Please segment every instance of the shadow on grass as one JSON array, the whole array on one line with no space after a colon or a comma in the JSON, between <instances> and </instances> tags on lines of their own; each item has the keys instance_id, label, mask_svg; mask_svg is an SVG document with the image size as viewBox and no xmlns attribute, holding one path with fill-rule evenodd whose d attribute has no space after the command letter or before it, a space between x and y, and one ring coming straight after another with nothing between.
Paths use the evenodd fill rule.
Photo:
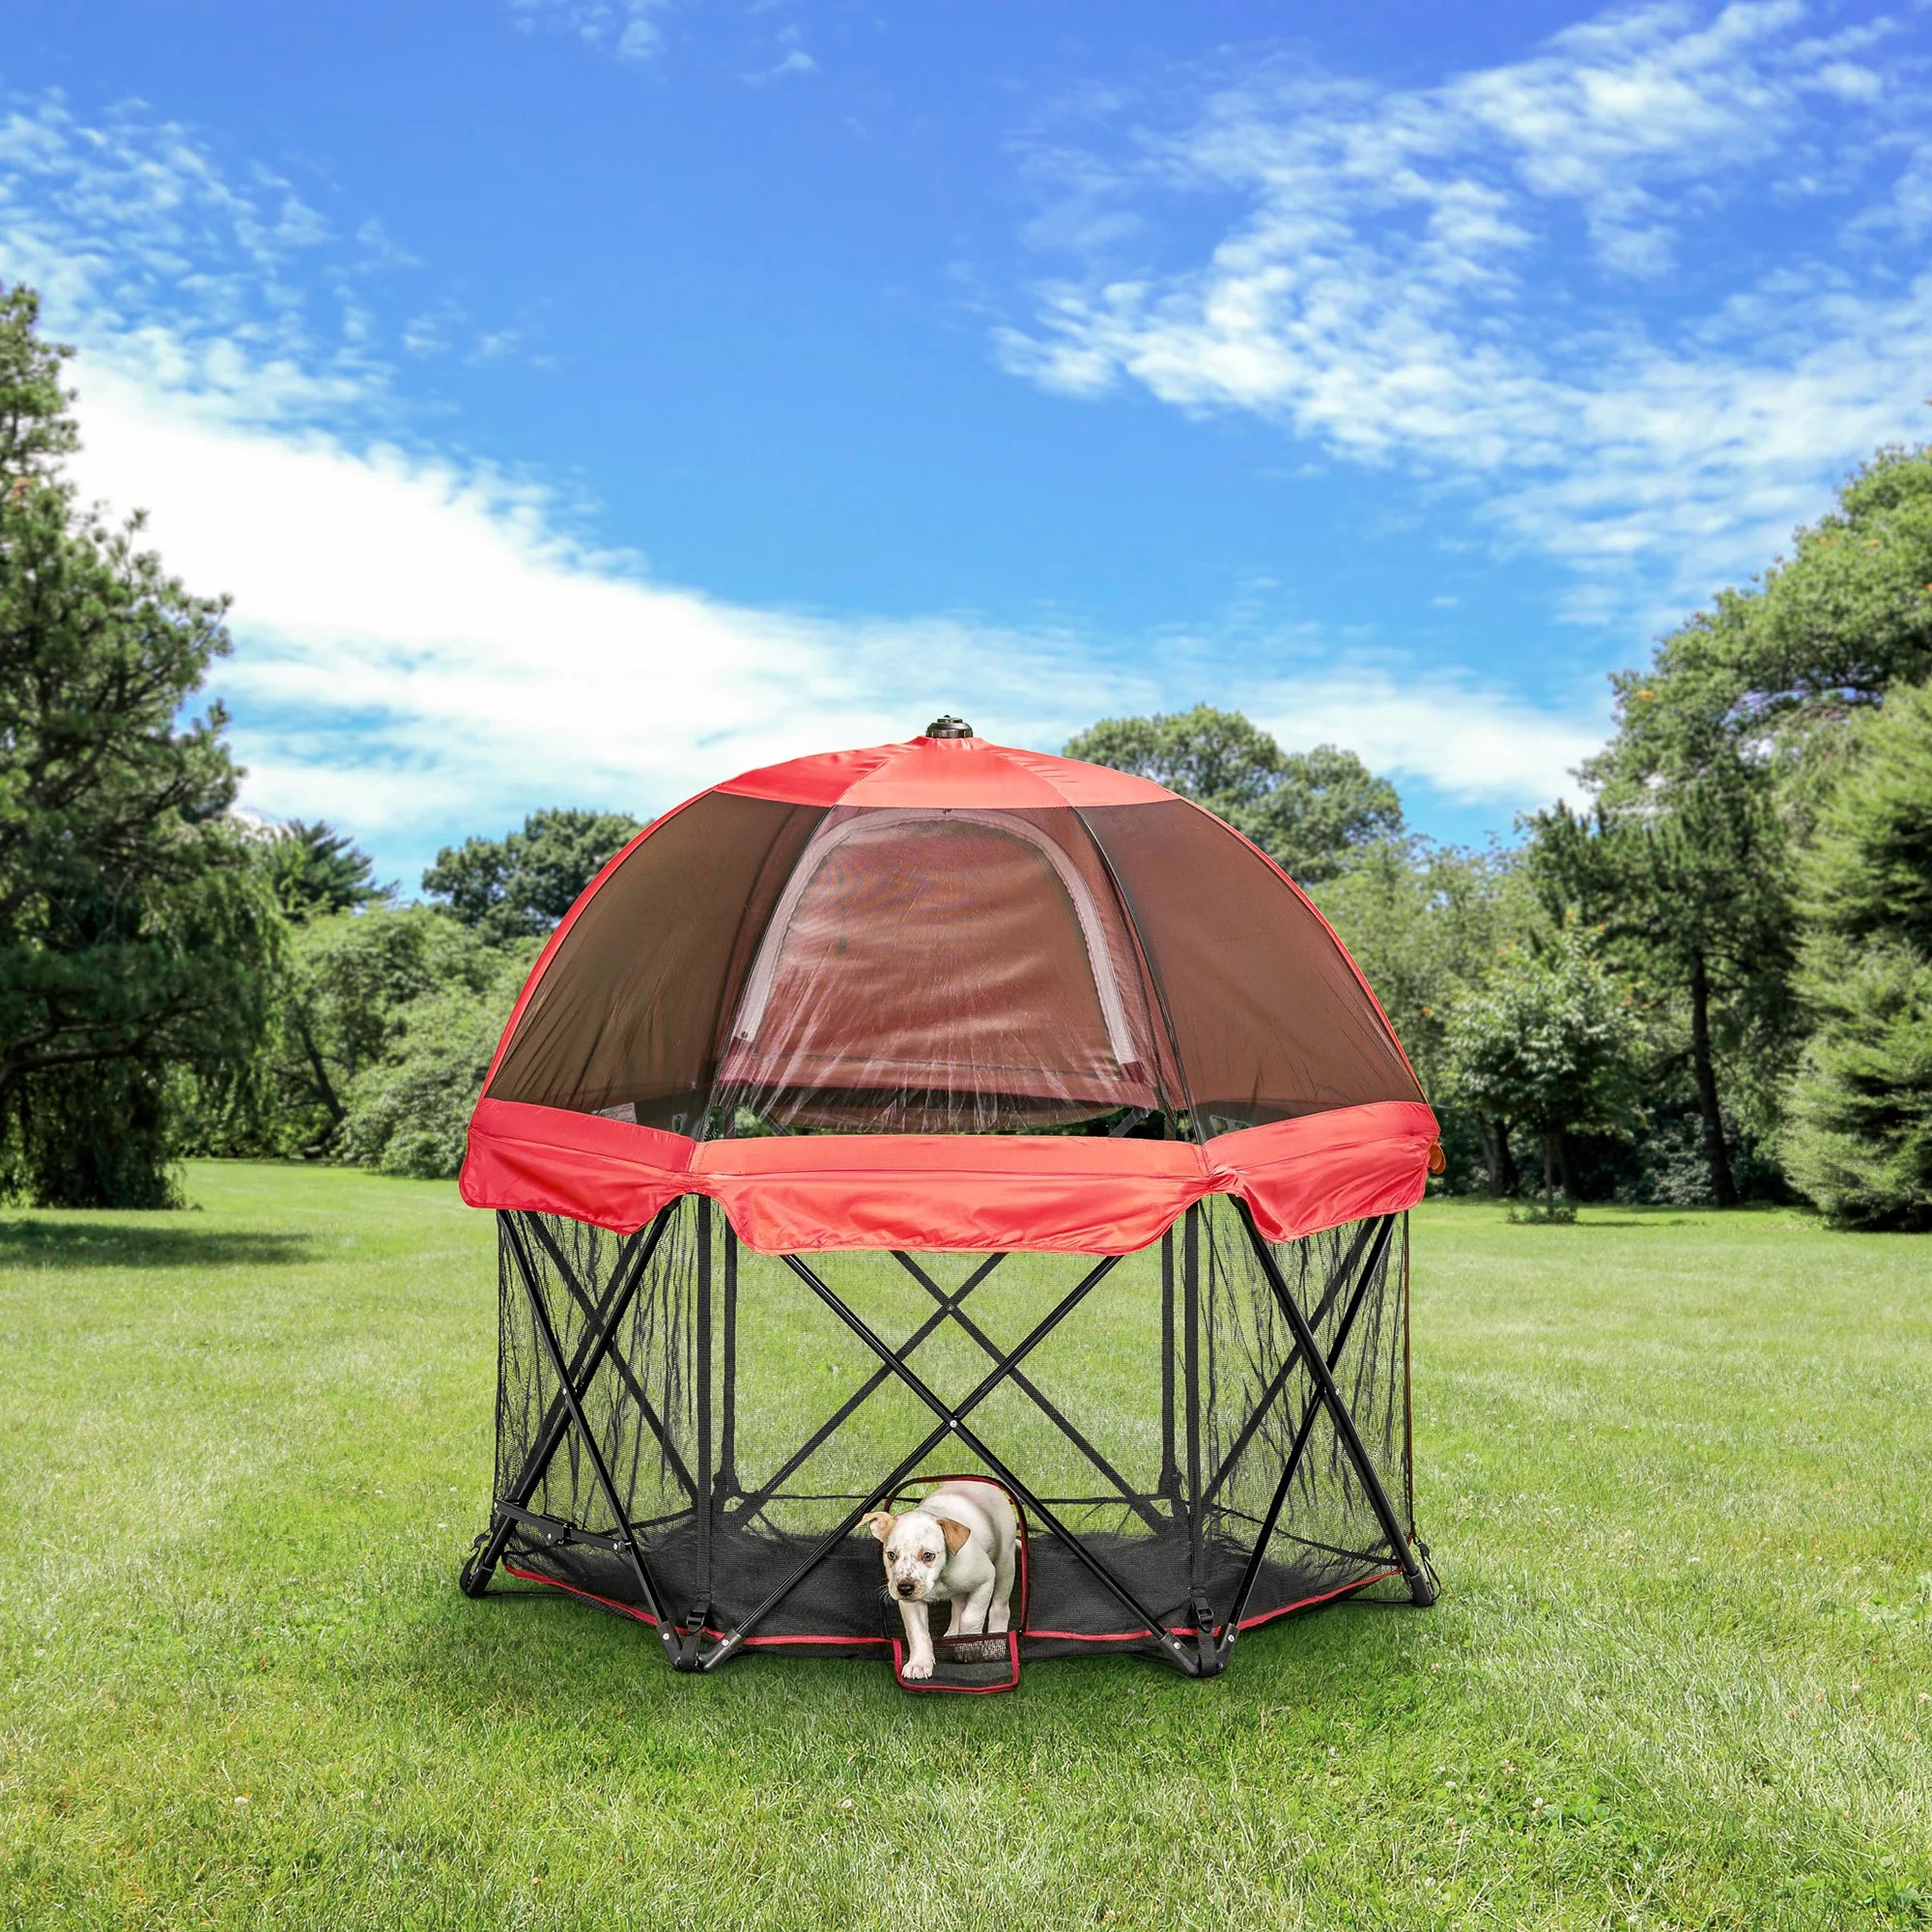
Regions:
<instances>
[{"instance_id":1,"label":"shadow on grass","mask_svg":"<svg viewBox=\"0 0 1932 1932\"><path fill-rule=\"evenodd\" d=\"M129 1225L104 1221L33 1219L0 1222L0 1266L51 1267L194 1268L242 1264L282 1266L311 1260L315 1248L309 1236L298 1234Z\"/></svg>"},{"instance_id":2,"label":"shadow on grass","mask_svg":"<svg viewBox=\"0 0 1932 1932\"><path fill-rule=\"evenodd\" d=\"M1503 1225L1513 1228L1548 1230L1564 1230L1585 1234L1606 1229L1656 1228L1672 1229L1687 1225L1682 1215L1665 1219L1657 1214L1641 1215L1632 1213L1606 1214L1590 1211L1587 1208L1579 1213L1548 1221L1539 1213L1512 1214Z\"/></svg>"}]
</instances>

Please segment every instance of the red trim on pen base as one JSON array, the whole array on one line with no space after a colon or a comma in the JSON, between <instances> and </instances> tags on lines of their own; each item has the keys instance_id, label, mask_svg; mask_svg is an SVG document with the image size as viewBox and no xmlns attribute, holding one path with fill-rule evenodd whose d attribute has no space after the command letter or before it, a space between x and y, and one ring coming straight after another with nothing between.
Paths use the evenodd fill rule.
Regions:
<instances>
[{"instance_id":1,"label":"red trim on pen base","mask_svg":"<svg viewBox=\"0 0 1932 1932\"><path fill-rule=\"evenodd\" d=\"M642 1607L606 1597L564 1580L517 1567L505 1561L501 1566L505 1573L526 1581L552 1588L656 1629L658 1620ZM743 1648L810 1645L884 1648L891 1640L884 1636L796 1634L770 1634L746 1638ZM722 1639L725 1633L707 1624L701 1634L715 1640Z\"/></svg>"},{"instance_id":2,"label":"red trim on pen base","mask_svg":"<svg viewBox=\"0 0 1932 1932\"><path fill-rule=\"evenodd\" d=\"M747 1637L744 1649L809 1645L847 1648L890 1648L895 1676L900 1676L903 1640L885 1636L796 1634ZM503 1572L525 1581L551 1588L656 1629L658 1620L639 1606L611 1599L568 1582L504 1562ZM1299 1610L1312 1608L1403 1575L1400 1565L1241 1620L1237 1628L1244 1633ZM1007 1634L1014 1654L1014 1683L1018 1683L1018 1641L1036 1639L1096 1645L1151 1640L1155 1634L1149 1629L1101 1634L1031 1628ZM933 1690L971 1693L1013 1688L1011 1684L979 1687L903 1683L902 1687L915 1691ZM707 1625L702 1634L717 1641L725 1634ZM935 1648L943 1642L988 1641L982 1638L935 1639Z\"/></svg>"}]
</instances>

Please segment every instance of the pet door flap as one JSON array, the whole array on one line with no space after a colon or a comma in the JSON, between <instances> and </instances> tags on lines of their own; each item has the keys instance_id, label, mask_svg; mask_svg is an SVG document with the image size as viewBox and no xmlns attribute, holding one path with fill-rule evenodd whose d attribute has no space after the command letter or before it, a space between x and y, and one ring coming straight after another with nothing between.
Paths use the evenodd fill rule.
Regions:
<instances>
[{"instance_id":1,"label":"pet door flap","mask_svg":"<svg viewBox=\"0 0 1932 1932\"><path fill-rule=\"evenodd\" d=\"M1010 1630L997 1634L970 1636L932 1636L934 1659L931 1676L919 1680L909 1679L904 1671L908 1654L902 1632L892 1638L894 1674L900 1687L910 1691L996 1692L1015 1689L1020 1677L1019 1632Z\"/></svg>"}]
</instances>

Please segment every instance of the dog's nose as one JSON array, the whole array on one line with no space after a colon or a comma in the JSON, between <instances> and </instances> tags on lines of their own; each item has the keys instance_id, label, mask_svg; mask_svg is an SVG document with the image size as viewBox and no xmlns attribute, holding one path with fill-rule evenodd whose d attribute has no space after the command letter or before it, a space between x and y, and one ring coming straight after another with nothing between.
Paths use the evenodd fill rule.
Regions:
<instances>
[{"instance_id":1,"label":"dog's nose","mask_svg":"<svg viewBox=\"0 0 1932 1932\"><path fill-rule=\"evenodd\" d=\"M901 1581L896 1586L897 1592L902 1598L911 1599L915 1595L917 1588L916 1582L910 1581Z\"/></svg>"}]
</instances>

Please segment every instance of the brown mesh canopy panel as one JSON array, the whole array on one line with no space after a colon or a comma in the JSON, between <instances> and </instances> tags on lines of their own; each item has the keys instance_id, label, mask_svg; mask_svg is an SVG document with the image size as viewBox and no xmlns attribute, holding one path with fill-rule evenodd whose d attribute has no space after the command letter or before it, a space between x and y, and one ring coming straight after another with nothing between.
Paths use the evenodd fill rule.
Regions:
<instances>
[{"instance_id":1,"label":"brown mesh canopy panel","mask_svg":"<svg viewBox=\"0 0 1932 1932\"><path fill-rule=\"evenodd\" d=\"M872 1134L1023 1132L1141 1114L1160 1132L1193 1139L1367 1102L1421 1100L1418 1087L1380 1011L1325 923L1257 849L1214 817L1171 796L1084 807L975 802L811 805L715 791L671 814L616 863L536 980L487 1090L489 1098L618 1117L703 1140L814 1129Z\"/></svg>"},{"instance_id":2,"label":"brown mesh canopy panel","mask_svg":"<svg viewBox=\"0 0 1932 1932\"><path fill-rule=\"evenodd\" d=\"M1371 1101L1413 1101L1422 1097L1414 1075L1351 961L1317 912L1248 840L1195 806L1178 800L1154 805L1094 809L1082 819L1109 863L1168 1012L1199 1136Z\"/></svg>"},{"instance_id":3,"label":"brown mesh canopy panel","mask_svg":"<svg viewBox=\"0 0 1932 1932\"><path fill-rule=\"evenodd\" d=\"M731 1021L737 996L767 921L824 811L808 807L712 792L669 815L634 846L582 906L570 930L570 945L536 978L488 1089L490 1096L593 1113L627 1107L638 1122L689 1132L709 1103L716 1078L718 1035Z\"/></svg>"}]
</instances>

